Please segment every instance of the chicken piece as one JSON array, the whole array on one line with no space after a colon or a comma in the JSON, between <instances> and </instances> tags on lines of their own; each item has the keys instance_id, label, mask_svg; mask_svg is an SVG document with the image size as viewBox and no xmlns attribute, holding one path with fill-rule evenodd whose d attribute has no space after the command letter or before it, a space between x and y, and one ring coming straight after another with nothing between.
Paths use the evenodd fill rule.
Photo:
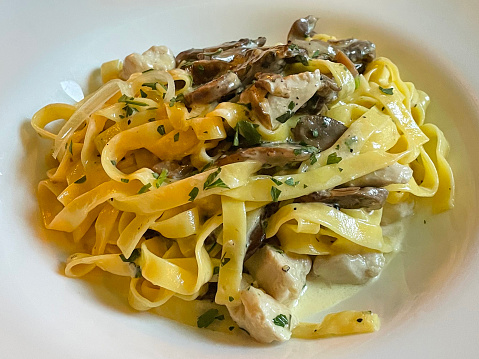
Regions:
<instances>
[{"instance_id":1,"label":"chicken piece","mask_svg":"<svg viewBox=\"0 0 479 359\"><path fill-rule=\"evenodd\" d=\"M259 122L269 129L276 129L280 124L285 122L312 97L320 88L323 84L319 70L312 72L305 72L284 77L285 78L272 77L268 78L262 77L259 84L252 85L241 94L239 102L246 104L251 104L255 120ZM274 89L274 93L279 93L280 97L269 92L267 88ZM265 85L270 81L269 87Z\"/></svg>"},{"instance_id":2,"label":"chicken piece","mask_svg":"<svg viewBox=\"0 0 479 359\"><path fill-rule=\"evenodd\" d=\"M367 210L377 210L383 207L387 199L389 192L385 188L367 187L348 187L344 188L334 188L336 189L318 191L299 197L295 200L298 202L320 202L336 206L340 208L349 209L357 209L364 208Z\"/></svg>"},{"instance_id":3,"label":"chicken piece","mask_svg":"<svg viewBox=\"0 0 479 359\"><path fill-rule=\"evenodd\" d=\"M296 300L298 299L306 282L306 276L309 272L312 264L311 260L308 255L287 254L280 249L269 245L265 245L254 254L249 260L245 262L245 267L257 282L259 287L263 289L270 295L281 303L287 305L294 305Z\"/></svg>"},{"instance_id":4,"label":"chicken piece","mask_svg":"<svg viewBox=\"0 0 479 359\"><path fill-rule=\"evenodd\" d=\"M314 261L313 268L313 273L321 278L326 282L338 284L353 284L358 285L363 284L372 278L378 276L385 264L385 259L382 253L367 253L363 254L343 254L324 256L317 256Z\"/></svg>"},{"instance_id":5,"label":"chicken piece","mask_svg":"<svg viewBox=\"0 0 479 359\"><path fill-rule=\"evenodd\" d=\"M142 72L151 69L167 71L175 68L175 58L170 49L164 46L153 46L142 54L135 53L128 55L125 59L123 65L123 69L120 74L120 76L123 80L127 80L132 74Z\"/></svg>"},{"instance_id":6,"label":"chicken piece","mask_svg":"<svg viewBox=\"0 0 479 359\"><path fill-rule=\"evenodd\" d=\"M393 165L383 168L360 177L354 180L348 182L343 185L346 186L363 187L367 186L378 187L382 187L391 184L401 184L408 183L412 177L413 173L412 169L406 165L402 165L398 163L394 163Z\"/></svg>"},{"instance_id":7,"label":"chicken piece","mask_svg":"<svg viewBox=\"0 0 479 359\"><path fill-rule=\"evenodd\" d=\"M291 335L291 330L297 325L298 321L289 308L275 300L275 299L257 288L251 286L240 291L240 296L241 304L236 306L231 305L227 305L231 317L239 326L245 330L255 339L260 342L266 343L270 343L274 341L286 341L290 339Z\"/></svg>"}]
</instances>

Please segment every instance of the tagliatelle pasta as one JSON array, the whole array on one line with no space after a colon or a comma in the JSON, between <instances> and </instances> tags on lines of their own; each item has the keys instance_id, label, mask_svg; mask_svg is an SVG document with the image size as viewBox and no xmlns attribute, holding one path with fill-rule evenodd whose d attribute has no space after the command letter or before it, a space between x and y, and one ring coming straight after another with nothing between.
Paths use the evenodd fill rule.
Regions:
<instances>
[{"instance_id":1,"label":"tagliatelle pasta","mask_svg":"<svg viewBox=\"0 0 479 359\"><path fill-rule=\"evenodd\" d=\"M374 44L354 39L342 40L313 33L315 18L309 17L296 21L288 36L288 44L265 47L263 38L227 43L213 48L188 50L174 57L166 47L154 47L142 54L102 65L104 85L75 105L49 104L32 117L32 125L39 135L53 142L52 154L57 163L38 186L38 197L45 228L70 233L74 241L82 244L87 251L71 255L66 262L65 275L80 278L96 268L130 279L129 302L136 310L151 310L201 328L237 333L241 328L257 340L267 342L297 338L315 338L375 331L380 327L376 313L351 311L331 314L320 324L298 322L293 309L307 286L315 281L359 285L378 275L388 254L398 249L395 242L383 233L384 215L392 208L431 196L435 212L452 209L454 199L454 178L447 159L449 147L441 129L425 120L429 97L412 83L403 81L395 64L385 57L375 57ZM52 132L50 123L64 119L59 132Z\"/></svg>"}]
</instances>

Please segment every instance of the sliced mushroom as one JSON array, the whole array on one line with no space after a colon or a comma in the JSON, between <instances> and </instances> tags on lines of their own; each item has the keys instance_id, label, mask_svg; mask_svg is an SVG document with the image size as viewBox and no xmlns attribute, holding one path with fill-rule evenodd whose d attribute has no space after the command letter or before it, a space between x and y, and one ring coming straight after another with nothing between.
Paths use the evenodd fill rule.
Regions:
<instances>
[{"instance_id":1,"label":"sliced mushroom","mask_svg":"<svg viewBox=\"0 0 479 359\"><path fill-rule=\"evenodd\" d=\"M231 93L237 89L241 86L241 82L236 74L232 72L227 72L227 73L197 88L193 91L188 93L184 96L186 105L199 104L206 104L214 102Z\"/></svg>"},{"instance_id":2,"label":"sliced mushroom","mask_svg":"<svg viewBox=\"0 0 479 359\"><path fill-rule=\"evenodd\" d=\"M320 150L324 150L332 146L341 136L347 129L342 123L326 116L321 116L310 115L306 116L302 116L295 127L291 130L293 135L293 139L297 142L303 142L309 145L319 148Z\"/></svg>"},{"instance_id":3,"label":"sliced mushroom","mask_svg":"<svg viewBox=\"0 0 479 359\"><path fill-rule=\"evenodd\" d=\"M377 187L381 187L386 186L392 184L404 184L409 182L413 175L413 171L410 167L406 165L402 165L398 163L394 163L393 165L386 167L365 175L354 180L348 182L343 185L345 186L364 187L368 186Z\"/></svg>"},{"instance_id":4,"label":"sliced mushroom","mask_svg":"<svg viewBox=\"0 0 479 359\"><path fill-rule=\"evenodd\" d=\"M383 188L369 187L348 187L346 188L339 188L314 192L296 199L297 202L319 202L335 206L346 209L358 209L363 208L369 210L376 210L382 208L387 198L389 191Z\"/></svg>"},{"instance_id":5,"label":"sliced mushroom","mask_svg":"<svg viewBox=\"0 0 479 359\"><path fill-rule=\"evenodd\" d=\"M326 105L331 102L336 100L338 93L341 89L334 80L327 76L322 74L321 77L321 84L317 92L313 96L312 98L307 101L305 105L300 108L297 113L300 114L318 115L322 113L327 110Z\"/></svg>"},{"instance_id":6,"label":"sliced mushroom","mask_svg":"<svg viewBox=\"0 0 479 359\"><path fill-rule=\"evenodd\" d=\"M248 218L248 228L247 239L248 237L247 250L245 256L244 261L248 260L264 243L266 241L265 228L265 221L275 213L279 208L279 202L272 202L264 207L260 208L254 216L256 216L252 219ZM250 216L251 211L248 215Z\"/></svg>"},{"instance_id":7,"label":"sliced mushroom","mask_svg":"<svg viewBox=\"0 0 479 359\"><path fill-rule=\"evenodd\" d=\"M247 89L241 94L239 103L251 104L253 118L269 129L276 129L280 124L285 122L311 98L323 85L320 72L317 70L313 72L305 72L284 77L271 77L261 76L259 84L254 84ZM274 95L274 93L281 94L280 96ZM273 93L269 93L271 89Z\"/></svg>"},{"instance_id":8,"label":"sliced mushroom","mask_svg":"<svg viewBox=\"0 0 479 359\"><path fill-rule=\"evenodd\" d=\"M173 180L179 180L190 176L195 169L192 165L186 164L182 164L177 161L163 161L156 164L151 169L157 173L161 173L163 170L167 170L167 177Z\"/></svg>"},{"instance_id":9,"label":"sliced mushroom","mask_svg":"<svg viewBox=\"0 0 479 359\"><path fill-rule=\"evenodd\" d=\"M289 164L302 162L310 158L311 154L308 148L296 145L281 143L274 143L258 147L242 148L233 153L220 158L216 163L217 166L223 166L227 164L252 160L261 162L266 167L285 166Z\"/></svg>"},{"instance_id":10,"label":"sliced mushroom","mask_svg":"<svg viewBox=\"0 0 479 359\"><path fill-rule=\"evenodd\" d=\"M341 51L355 65L355 69L360 73L363 73L367 64L375 58L375 45L370 41L354 39L334 40L323 41L315 39L305 40L314 36L315 32L313 30L318 19L313 16L307 16L307 17L299 19L293 24L288 35L288 43L297 45L299 47L307 50L309 57L326 59L343 63L346 61L341 60ZM356 70L350 69L353 73Z\"/></svg>"},{"instance_id":11,"label":"sliced mushroom","mask_svg":"<svg viewBox=\"0 0 479 359\"><path fill-rule=\"evenodd\" d=\"M249 49L263 46L266 41L266 37L260 37L255 40L248 39L246 38L235 41L226 42L219 45L206 48L202 49L191 49L184 51L180 53L176 56L176 62L178 67L181 67L183 61L192 61L208 59L220 59L229 62L225 58L224 54L227 50L234 49Z\"/></svg>"}]
</instances>

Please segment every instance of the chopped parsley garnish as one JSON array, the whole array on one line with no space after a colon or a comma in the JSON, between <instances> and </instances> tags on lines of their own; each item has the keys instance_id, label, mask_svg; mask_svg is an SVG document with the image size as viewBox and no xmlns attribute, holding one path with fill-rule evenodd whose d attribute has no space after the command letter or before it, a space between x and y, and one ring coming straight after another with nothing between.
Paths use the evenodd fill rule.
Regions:
<instances>
[{"instance_id":1,"label":"chopped parsley garnish","mask_svg":"<svg viewBox=\"0 0 479 359\"><path fill-rule=\"evenodd\" d=\"M73 149L72 151L73 143L71 140L69 146L69 151L72 156L73 154Z\"/></svg>"},{"instance_id":2,"label":"chopped parsley garnish","mask_svg":"<svg viewBox=\"0 0 479 359\"><path fill-rule=\"evenodd\" d=\"M198 68L200 71L204 71L205 69L203 65L199 64L198 67Z\"/></svg>"},{"instance_id":3,"label":"chopped parsley garnish","mask_svg":"<svg viewBox=\"0 0 479 359\"><path fill-rule=\"evenodd\" d=\"M172 98L169 103L169 107L173 107L176 102L183 102L184 100L184 96L183 94L179 94L178 96Z\"/></svg>"},{"instance_id":4,"label":"chopped parsley garnish","mask_svg":"<svg viewBox=\"0 0 479 359\"><path fill-rule=\"evenodd\" d=\"M74 182L74 183L79 184L84 183L86 180L86 175L83 176Z\"/></svg>"},{"instance_id":5,"label":"chopped parsley garnish","mask_svg":"<svg viewBox=\"0 0 479 359\"><path fill-rule=\"evenodd\" d=\"M279 123L284 123L293 116L293 112L290 110L287 111L282 115L276 118L276 121L281 122Z\"/></svg>"},{"instance_id":6,"label":"chopped parsley garnish","mask_svg":"<svg viewBox=\"0 0 479 359\"><path fill-rule=\"evenodd\" d=\"M123 102L129 105L140 106L148 106L148 104L139 101L135 101L133 97L129 97L125 95L122 95L118 100L118 102Z\"/></svg>"},{"instance_id":7,"label":"chopped parsley garnish","mask_svg":"<svg viewBox=\"0 0 479 359\"><path fill-rule=\"evenodd\" d=\"M165 135L166 132L165 131L164 125L159 125L157 128L157 132L161 135Z\"/></svg>"},{"instance_id":8,"label":"chopped parsley garnish","mask_svg":"<svg viewBox=\"0 0 479 359\"><path fill-rule=\"evenodd\" d=\"M319 135L319 131L315 129L313 130L312 131L312 136L313 138L317 138Z\"/></svg>"},{"instance_id":9,"label":"chopped parsley garnish","mask_svg":"<svg viewBox=\"0 0 479 359\"><path fill-rule=\"evenodd\" d=\"M215 275L219 274L219 267L217 266L216 265L213 269L213 275Z\"/></svg>"},{"instance_id":10,"label":"chopped parsley garnish","mask_svg":"<svg viewBox=\"0 0 479 359\"><path fill-rule=\"evenodd\" d=\"M317 161L317 158L315 153L312 153L309 159L310 159L310 165L314 165Z\"/></svg>"},{"instance_id":11,"label":"chopped parsley garnish","mask_svg":"<svg viewBox=\"0 0 479 359\"><path fill-rule=\"evenodd\" d=\"M287 317L283 314L280 314L277 316L272 320L275 325L279 326L284 328L284 327L288 325L289 322Z\"/></svg>"},{"instance_id":12,"label":"chopped parsley garnish","mask_svg":"<svg viewBox=\"0 0 479 359\"><path fill-rule=\"evenodd\" d=\"M342 159L342 157L337 156L337 154L338 153L334 152L330 154L327 159L327 165L339 163Z\"/></svg>"},{"instance_id":13,"label":"chopped parsley garnish","mask_svg":"<svg viewBox=\"0 0 479 359\"><path fill-rule=\"evenodd\" d=\"M311 57L314 59L319 57L320 53L320 52L319 50L315 50L312 55Z\"/></svg>"},{"instance_id":14,"label":"chopped parsley garnish","mask_svg":"<svg viewBox=\"0 0 479 359\"><path fill-rule=\"evenodd\" d=\"M379 87L380 91L384 93L385 94L389 95L393 95L393 90L392 86L391 88L384 88L380 86Z\"/></svg>"},{"instance_id":15,"label":"chopped parsley garnish","mask_svg":"<svg viewBox=\"0 0 479 359\"><path fill-rule=\"evenodd\" d=\"M229 302L235 301L233 300L235 299L231 296L229 296L228 300L229 298Z\"/></svg>"},{"instance_id":16,"label":"chopped parsley garnish","mask_svg":"<svg viewBox=\"0 0 479 359\"><path fill-rule=\"evenodd\" d=\"M294 51L296 51L294 50L299 51L299 49L298 45L294 44L290 44L288 47L290 50Z\"/></svg>"},{"instance_id":17,"label":"chopped parsley garnish","mask_svg":"<svg viewBox=\"0 0 479 359\"><path fill-rule=\"evenodd\" d=\"M209 175L204 183L203 190L206 190L219 187L220 188L225 188L229 189L229 186L228 186L223 182L221 178L216 179L216 178L220 173L222 168L218 168L217 170Z\"/></svg>"},{"instance_id":18,"label":"chopped parsley garnish","mask_svg":"<svg viewBox=\"0 0 479 359\"><path fill-rule=\"evenodd\" d=\"M200 174L201 173L205 171L212 166L214 162L212 161L208 163L200 170Z\"/></svg>"},{"instance_id":19,"label":"chopped parsley garnish","mask_svg":"<svg viewBox=\"0 0 479 359\"><path fill-rule=\"evenodd\" d=\"M140 90L140 94L142 98L146 98L147 96L147 95L141 88Z\"/></svg>"},{"instance_id":20,"label":"chopped parsley garnish","mask_svg":"<svg viewBox=\"0 0 479 359\"><path fill-rule=\"evenodd\" d=\"M179 140L179 134L180 136L179 132L175 134L173 138L175 143L176 142Z\"/></svg>"},{"instance_id":21,"label":"chopped parsley garnish","mask_svg":"<svg viewBox=\"0 0 479 359\"><path fill-rule=\"evenodd\" d=\"M240 142L239 137L240 134L245 140L241 141L243 145L248 146L252 146L261 143L261 136L258 132L256 128L260 126L252 123L248 121L242 120L243 121L238 121L235 127L235 137L233 143L234 146L239 146Z\"/></svg>"},{"instance_id":22,"label":"chopped parsley garnish","mask_svg":"<svg viewBox=\"0 0 479 359\"><path fill-rule=\"evenodd\" d=\"M355 90L359 88L360 84L360 78L358 75L355 79Z\"/></svg>"},{"instance_id":23,"label":"chopped parsley garnish","mask_svg":"<svg viewBox=\"0 0 479 359\"><path fill-rule=\"evenodd\" d=\"M168 172L168 170L167 169L163 169L161 173L162 174L159 174L155 172L153 173L153 177L155 177L155 187L158 188L160 187L162 183L166 180Z\"/></svg>"},{"instance_id":24,"label":"chopped parsley garnish","mask_svg":"<svg viewBox=\"0 0 479 359\"><path fill-rule=\"evenodd\" d=\"M110 161L113 166L116 166L117 164L118 163L114 160L112 160Z\"/></svg>"},{"instance_id":25,"label":"chopped parsley garnish","mask_svg":"<svg viewBox=\"0 0 479 359\"><path fill-rule=\"evenodd\" d=\"M141 194L147 192L150 187L151 187L151 183L149 183L145 185L141 188L140 189L137 194Z\"/></svg>"},{"instance_id":26,"label":"chopped parsley garnish","mask_svg":"<svg viewBox=\"0 0 479 359\"><path fill-rule=\"evenodd\" d=\"M298 182L300 181L296 181L296 183L292 177L289 177L284 183L289 186L295 186L300 183Z\"/></svg>"},{"instance_id":27,"label":"chopped parsley garnish","mask_svg":"<svg viewBox=\"0 0 479 359\"><path fill-rule=\"evenodd\" d=\"M273 186L271 188L271 195L273 202L278 202L278 199L282 191L277 188Z\"/></svg>"},{"instance_id":28,"label":"chopped parsley garnish","mask_svg":"<svg viewBox=\"0 0 479 359\"><path fill-rule=\"evenodd\" d=\"M221 258L220 265L221 263L221 267L225 266L231 259L231 258L226 257L226 253L227 255L226 251Z\"/></svg>"},{"instance_id":29,"label":"chopped parsley garnish","mask_svg":"<svg viewBox=\"0 0 479 359\"><path fill-rule=\"evenodd\" d=\"M290 101L290 103L288 105L288 109L291 111L294 109L295 105L294 101Z\"/></svg>"},{"instance_id":30,"label":"chopped parsley garnish","mask_svg":"<svg viewBox=\"0 0 479 359\"><path fill-rule=\"evenodd\" d=\"M194 201L194 200L197 196L199 192L199 188L197 187L193 187L189 194L190 198L189 197L189 201Z\"/></svg>"},{"instance_id":31,"label":"chopped parsley garnish","mask_svg":"<svg viewBox=\"0 0 479 359\"><path fill-rule=\"evenodd\" d=\"M302 55L297 55L293 58L297 61L300 62L305 66L308 66L309 64L309 63L306 57Z\"/></svg>"},{"instance_id":32,"label":"chopped parsley garnish","mask_svg":"<svg viewBox=\"0 0 479 359\"><path fill-rule=\"evenodd\" d=\"M282 185L282 182L272 177L270 179L277 185L279 186Z\"/></svg>"},{"instance_id":33,"label":"chopped parsley garnish","mask_svg":"<svg viewBox=\"0 0 479 359\"><path fill-rule=\"evenodd\" d=\"M142 86L151 88L152 90L156 90L156 86L158 83L159 82L155 82L153 83L143 83Z\"/></svg>"},{"instance_id":34,"label":"chopped parsley garnish","mask_svg":"<svg viewBox=\"0 0 479 359\"><path fill-rule=\"evenodd\" d=\"M199 328L205 328L207 327L214 322L215 318L217 320L224 320L224 315L219 315L218 317L219 312L218 309L210 309L198 317L197 322L198 329Z\"/></svg>"},{"instance_id":35,"label":"chopped parsley garnish","mask_svg":"<svg viewBox=\"0 0 479 359\"><path fill-rule=\"evenodd\" d=\"M125 183L129 183L129 179L125 178L121 178L121 182Z\"/></svg>"}]
</instances>

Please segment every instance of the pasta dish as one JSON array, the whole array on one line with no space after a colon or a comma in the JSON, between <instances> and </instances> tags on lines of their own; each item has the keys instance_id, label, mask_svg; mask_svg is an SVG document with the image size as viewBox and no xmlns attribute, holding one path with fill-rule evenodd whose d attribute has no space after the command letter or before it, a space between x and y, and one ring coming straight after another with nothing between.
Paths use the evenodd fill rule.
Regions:
<instances>
[{"instance_id":1,"label":"pasta dish","mask_svg":"<svg viewBox=\"0 0 479 359\"><path fill-rule=\"evenodd\" d=\"M313 283L359 288L378 277L393 253L400 249L400 241L389 228L414 212L414 203L427 196L435 213L453 207L454 177L446 158L449 146L439 127L425 121L429 97L412 83L403 81L396 65L386 57L377 57L375 45L371 41L339 38L314 32L317 18L310 16L295 21L284 44L265 46L266 38L242 39L202 49L189 49L175 56L165 46L154 46L145 52L102 64L103 86L74 105L56 103L45 106L32 117L32 125L39 135L52 141L52 165L38 187L38 197L45 228L69 233L82 249L66 260L65 275L79 278L97 268L115 275L129 278L129 304L138 311L150 310L197 327L233 333L246 333L259 342L285 341L292 337L308 339L378 331L380 318L374 312L354 310L328 314L321 323L301 322L294 309ZM53 129L58 120L63 121L57 131Z\"/></svg>"}]
</instances>

